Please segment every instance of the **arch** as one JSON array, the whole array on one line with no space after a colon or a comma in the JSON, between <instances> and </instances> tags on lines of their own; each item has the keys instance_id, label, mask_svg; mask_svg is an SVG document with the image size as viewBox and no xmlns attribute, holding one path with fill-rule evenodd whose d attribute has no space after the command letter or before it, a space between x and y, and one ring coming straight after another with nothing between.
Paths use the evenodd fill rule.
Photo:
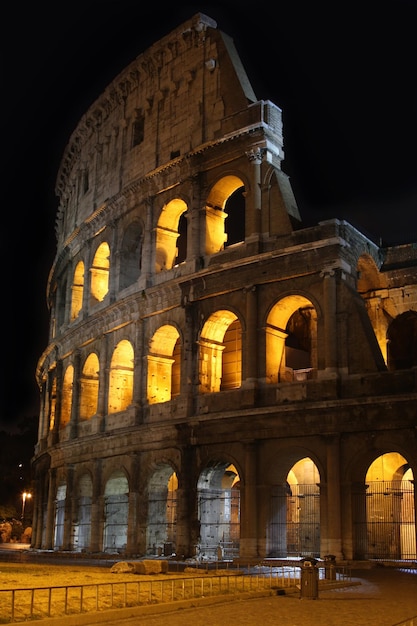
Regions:
<instances>
[{"instance_id":1,"label":"arch","mask_svg":"<svg viewBox=\"0 0 417 626\"><path fill-rule=\"evenodd\" d=\"M199 342L199 387L200 393L207 393L240 387L242 376L242 333L241 324L236 314L229 310L222 309L213 313L205 323L201 332Z\"/></svg>"},{"instance_id":2,"label":"arch","mask_svg":"<svg viewBox=\"0 0 417 626\"><path fill-rule=\"evenodd\" d=\"M74 372L74 368L71 364L66 368L62 384L61 403L60 428L64 428L69 422L71 417L72 402L73 394Z\"/></svg>"},{"instance_id":3,"label":"arch","mask_svg":"<svg viewBox=\"0 0 417 626\"><path fill-rule=\"evenodd\" d=\"M123 471L120 469L113 472L108 479L105 485L104 496L104 517L103 540L103 550L112 553L123 552L126 550L127 540L129 497L129 489L127 477Z\"/></svg>"},{"instance_id":4,"label":"arch","mask_svg":"<svg viewBox=\"0 0 417 626\"><path fill-rule=\"evenodd\" d=\"M134 352L132 344L127 340L121 340L117 345L114 350L111 358L109 376L108 413L110 414L124 410L131 404L133 395L134 363Z\"/></svg>"},{"instance_id":5,"label":"arch","mask_svg":"<svg viewBox=\"0 0 417 626\"><path fill-rule=\"evenodd\" d=\"M67 491L67 487L66 482L63 481L58 484L56 494L55 504L54 527L54 541L53 543L55 551L63 548L64 536L65 508L66 499Z\"/></svg>"},{"instance_id":6,"label":"arch","mask_svg":"<svg viewBox=\"0 0 417 626\"><path fill-rule=\"evenodd\" d=\"M148 554L170 556L176 551L177 499L178 479L176 473L169 464L165 463L156 467L148 483L148 516L146 528L146 549Z\"/></svg>"},{"instance_id":7,"label":"arch","mask_svg":"<svg viewBox=\"0 0 417 626\"><path fill-rule=\"evenodd\" d=\"M75 491L75 509L72 522L71 535L71 541L72 549L76 551L82 551L90 547L91 527L91 513L93 488L91 475L86 471L79 477Z\"/></svg>"},{"instance_id":8,"label":"arch","mask_svg":"<svg viewBox=\"0 0 417 626\"><path fill-rule=\"evenodd\" d=\"M143 238L143 226L141 222L136 221L129 224L124 233L120 249L119 278L119 289L122 290L136 282L140 274L142 261L141 257Z\"/></svg>"},{"instance_id":9,"label":"arch","mask_svg":"<svg viewBox=\"0 0 417 626\"><path fill-rule=\"evenodd\" d=\"M235 464L225 461L217 461L209 464L200 474L197 485L198 509L198 517L200 525L200 539L197 551L198 558L202 560L221 560L225 558L229 559L239 555L240 537L240 478Z\"/></svg>"},{"instance_id":10,"label":"arch","mask_svg":"<svg viewBox=\"0 0 417 626\"><path fill-rule=\"evenodd\" d=\"M355 515L355 546L357 554L363 552L366 559L414 559L416 555L416 531L414 477L412 470L406 459L399 452L385 452L375 459L369 466L366 474L364 487L360 500L356 499L357 511L363 511L362 521Z\"/></svg>"},{"instance_id":11,"label":"arch","mask_svg":"<svg viewBox=\"0 0 417 626\"><path fill-rule=\"evenodd\" d=\"M179 332L174 326L166 324L162 326L155 332L150 341L147 359L148 364L147 381L147 399L150 404L169 401L174 396L179 395L180 385L181 345Z\"/></svg>"},{"instance_id":12,"label":"arch","mask_svg":"<svg viewBox=\"0 0 417 626\"><path fill-rule=\"evenodd\" d=\"M76 319L82 309L83 302L84 284L84 277L85 269L83 261L79 261L76 266L74 272L72 284L71 305L70 319L72 321Z\"/></svg>"},{"instance_id":13,"label":"arch","mask_svg":"<svg viewBox=\"0 0 417 626\"><path fill-rule=\"evenodd\" d=\"M155 266L155 271L160 272L163 270L171 269L174 265L180 262L179 257L179 249L183 258L184 251L186 251L187 227L186 219L182 219L180 225L180 219L187 210L187 206L183 199L175 198L163 206L156 228L156 243ZM181 242L178 240L181 236ZM181 231L178 227L181 226Z\"/></svg>"},{"instance_id":14,"label":"arch","mask_svg":"<svg viewBox=\"0 0 417 626\"><path fill-rule=\"evenodd\" d=\"M214 254L224 249L225 245L230 245L239 241L244 240L245 234L244 228L245 224L245 188L243 180L239 177L235 175L228 175L221 178L211 189L208 195L206 203L206 231L205 254ZM227 231L226 228L226 218L227 220Z\"/></svg>"},{"instance_id":15,"label":"arch","mask_svg":"<svg viewBox=\"0 0 417 626\"><path fill-rule=\"evenodd\" d=\"M310 457L304 457L295 462L288 473L285 482L271 486L271 497L270 516L267 522L267 545L266 552L269 557L287 557L303 555L314 557L320 557L320 477L318 468Z\"/></svg>"},{"instance_id":16,"label":"arch","mask_svg":"<svg viewBox=\"0 0 417 626\"><path fill-rule=\"evenodd\" d=\"M109 290L110 249L107 242L102 242L97 249L90 269L91 277L91 290L92 304L103 301Z\"/></svg>"},{"instance_id":17,"label":"arch","mask_svg":"<svg viewBox=\"0 0 417 626\"><path fill-rule=\"evenodd\" d=\"M85 420L90 418L96 414L98 405L99 377L99 361L96 353L90 353L87 358L82 369L80 383L80 391L79 414L80 419Z\"/></svg>"},{"instance_id":18,"label":"arch","mask_svg":"<svg viewBox=\"0 0 417 626\"><path fill-rule=\"evenodd\" d=\"M306 297L300 294L293 294L282 299L273 306L268 315L266 323L266 379L268 383L274 383L282 381L303 380L312 377L317 368L317 313L311 301Z\"/></svg>"},{"instance_id":19,"label":"arch","mask_svg":"<svg viewBox=\"0 0 417 626\"><path fill-rule=\"evenodd\" d=\"M388 350L387 352L388 368L394 370L408 369L417 366L417 311L409 310L397 316L391 323L388 328L387 335L388 342L387 346Z\"/></svg>"}]
</instances>

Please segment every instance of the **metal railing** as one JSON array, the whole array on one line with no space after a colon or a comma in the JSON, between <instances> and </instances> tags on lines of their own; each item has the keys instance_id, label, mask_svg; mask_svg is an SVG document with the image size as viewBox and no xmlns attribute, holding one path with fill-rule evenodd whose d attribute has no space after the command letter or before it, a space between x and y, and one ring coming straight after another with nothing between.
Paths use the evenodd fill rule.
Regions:
<instances>
[{"instance_id":1,"label":"metal railing","mask_svg":"<svg viewBox=\"0 0 417 626\"><path fill-rule=\"evenodd\" d=\"M257 566L220 572L199 574L200 568L188 576L184 575L167 574L163 577L147 579L49 587L43 587L0 590L0 624L14 623L33 620L92 612L160 603L164 603L204 597L296 587L300 583L300 566L289 566L275 567L261 564ZM336 567L333 580L343 581L350 580L350 569ZM326 579L325 572L320 571L320 578Z\"/></svg>"}]
</instances>

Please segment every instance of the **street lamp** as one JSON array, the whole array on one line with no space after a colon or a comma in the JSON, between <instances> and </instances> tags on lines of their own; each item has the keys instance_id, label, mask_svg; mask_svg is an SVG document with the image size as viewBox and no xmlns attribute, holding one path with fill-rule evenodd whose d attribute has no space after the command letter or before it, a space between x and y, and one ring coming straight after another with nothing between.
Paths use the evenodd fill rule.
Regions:
<instances>
[{"instance_id":1,"label":"street lamp","mask_svg":"<svg viewBox=\"0 0 417 626\"><path fill-rule=\"evenodd\" d=\"M29 492L23 492L22 497L22 508L21 519L23 523L24 517L24 513L26 500L31 498L32 496L33 495Z\"/></svg>"}]
</instances>

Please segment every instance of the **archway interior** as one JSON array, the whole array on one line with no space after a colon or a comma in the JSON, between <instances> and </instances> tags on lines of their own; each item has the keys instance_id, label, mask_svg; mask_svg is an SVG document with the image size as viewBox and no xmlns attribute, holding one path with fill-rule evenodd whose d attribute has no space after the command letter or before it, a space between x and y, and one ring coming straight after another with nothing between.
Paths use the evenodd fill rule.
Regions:
<instances>
[{"instance_id":1,"label":"archway interior","mask_svg":"<svg viewBox=\"0 0 417 626\"><path fill-rule=\"evenodd\" d=\"M233 464L223 463L216 463L204 469L198 481L198 516L200 524L200 540L196 550L197 557L201 560L228 560L239 555L240 533L240 478L236 468Z\"/></svg>"},{"instance_id":2,"label":"archway interior","mask_svg":"<svg viewBox=\"0 0 417 626\"><path fill-rule=\"evenodd\" d=\"M271 494L271 512L267 532L267 556L284 558L291 557L308 556L316 558L320 556L320 479L318 470L315 464L308 456L296 462L289 471L284 484L273 486Z\"/></svg>"},{"instance_id":3,"label":"archway interior","mask_svg":"<svg viewBox=\"0 0 417 626\"><path fill-rule=\"evenodd\" d=\"M161 464L154 472L149 483L148 500L148 518L146 527L147 537L147 552L149 555L170 556L176 552L177 497L178 483L177 475L173 470L171 466L167 464Z\"/></svg>"},{"instance_id":4,"label":"archway interior","mask_svg":"<svg viewBox=\"0 0 417 626\"><path fill-rule=\"evenodd\" d=\"M365 550L367 559L411 559L416 552L414 485L413 473L406 459L400 454L396 452L389 452L380 456L369 466L366 476L365 495L366 521L363 525L362 541L366 540Z\"/></svg>"}]
</instances>

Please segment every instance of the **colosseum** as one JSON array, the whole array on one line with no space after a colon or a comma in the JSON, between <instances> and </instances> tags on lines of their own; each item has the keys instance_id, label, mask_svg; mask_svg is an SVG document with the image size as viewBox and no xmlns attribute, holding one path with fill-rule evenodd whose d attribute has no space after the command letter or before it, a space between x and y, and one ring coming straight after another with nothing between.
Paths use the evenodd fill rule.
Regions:
<instances>
[{"instance_id":1,"label":"colosseum","mask_svg":"<svg viewBox=\"0 0 417 626\"><path fill-rule=\"evenodd\" d=\"M33 458L34 498L32 549L121 555L127 558L173 558L205 561L334 556L337 560L416 559L417 389L417 243L382 248L346 221L335 218L304 228L288 175L281 168L284 159L281 109L271 101L257 99L233 42L210 17L198 13L137 56L89 107L70 136L57 173L56 252L45 289L51 321L48 342L35 370L41 396L38 440Z\"/></svg>"}]
</instances>

